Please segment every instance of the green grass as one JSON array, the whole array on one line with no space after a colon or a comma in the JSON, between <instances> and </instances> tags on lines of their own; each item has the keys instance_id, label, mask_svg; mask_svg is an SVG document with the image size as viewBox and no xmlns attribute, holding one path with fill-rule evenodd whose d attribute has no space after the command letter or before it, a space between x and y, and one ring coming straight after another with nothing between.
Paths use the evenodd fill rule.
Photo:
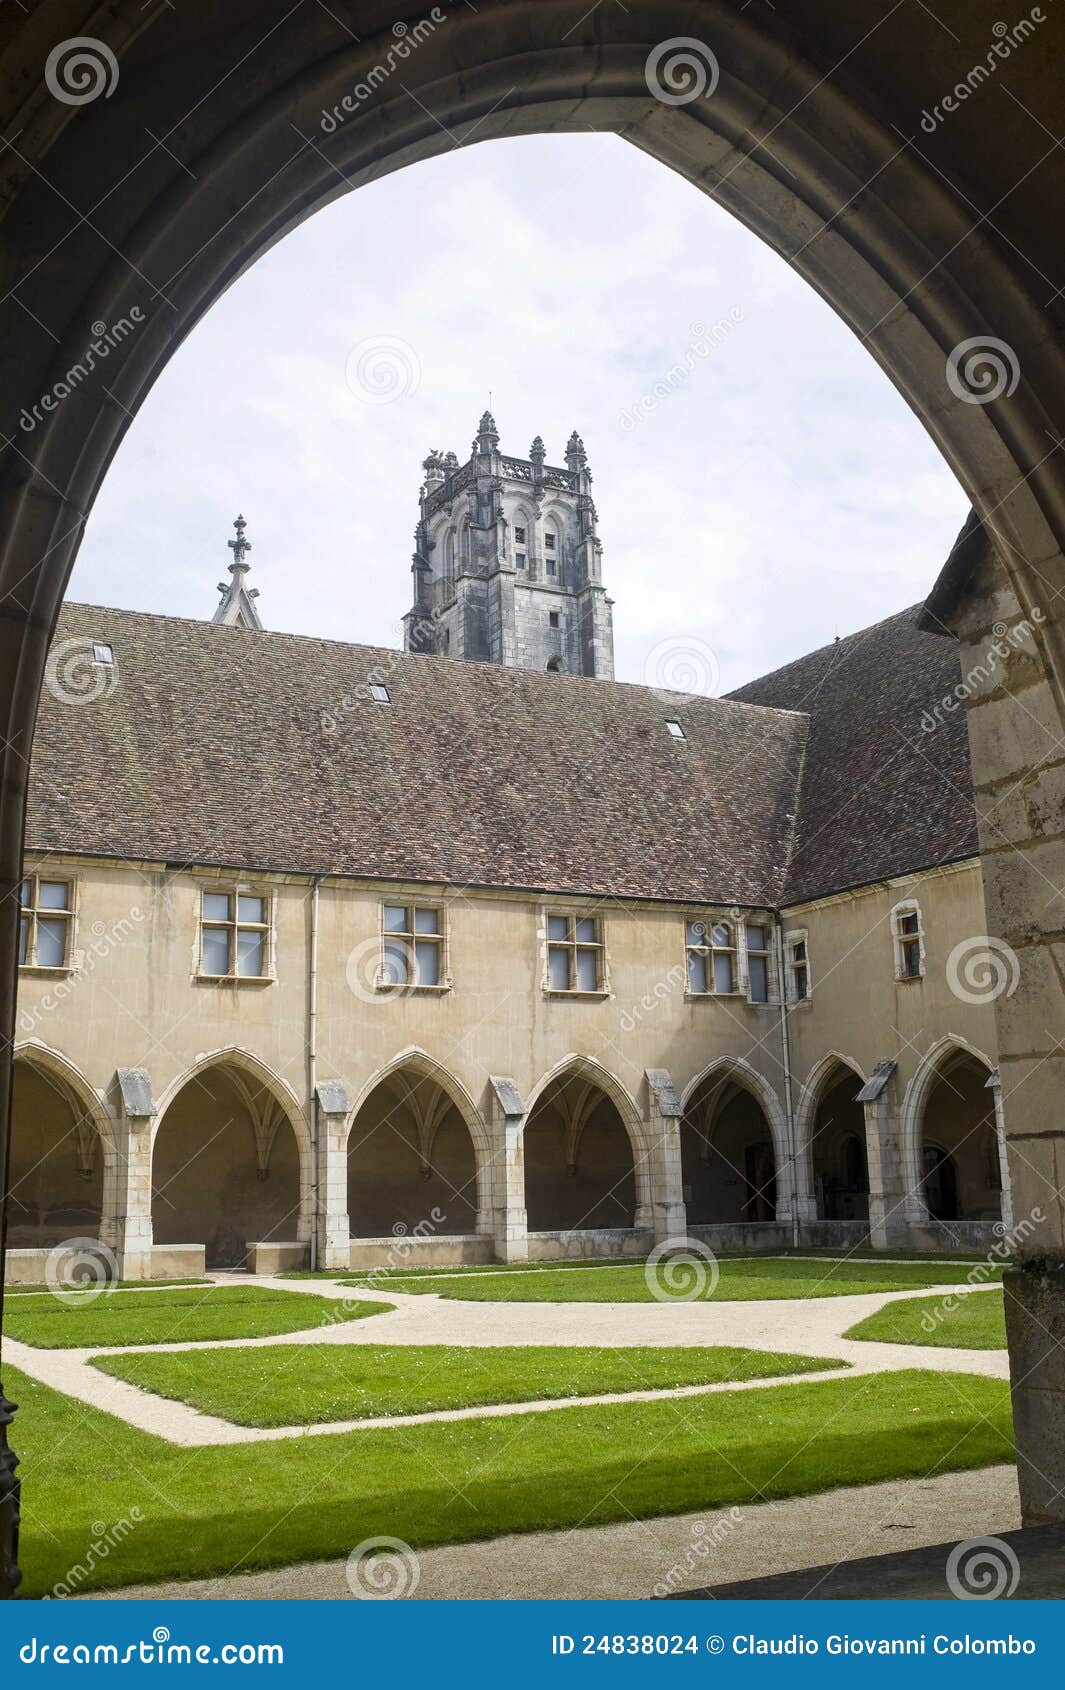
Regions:
<instances>
[{"instance_id":1,"label":"green grass","mask_svg":"<svg viewBox=\"0 0 1065 1690\"><path fill-rule=\"evenodd\" d=\"M5 1333L12 1338L40 1348L103 1347L118 1345L161 1344L274 1335L391 1311L392 1305L367 1301L343 1301L249 1286L237 1288L176 1290L141 1296L103 1295L62 1300L52 1297L10 1306L5 1310Z\"/></svg>"},{"instance_id":2,"label":"green grass","mask_svg":"<svg viewBox=\"0 0 1065 1690\"><path fill-rule=\"evenodd\" d=\"M825 1370L842 1365L838 1361L725 1347L604 1349L545 1346L512 1347L372 1346L360 1344L349 1346L280 1346L241 1351L187 1351L102 1358L95 1363L103 1371L151 1391L245 1426L293 1426L382 1415L402 1415L480 1405L716 1383Z\"/></svg>"},{"instance_id":3,"label":"green grass","mask_svg":"<svg viewBox=\"0 0 1065 1690\"><path fill-rule=\"evenodd\" d=\"M469 1301L592 1302L653 1302L643 1264L556 1266L543 1270L462 1269L449 1273L366 1274L343 1278L343 1285L364 1286L371 1280L382 1290L429 1293ZM972 1267L952 1261L888 1264L866 1259L803 1261L762 1257L722 1259L713 1301L825 1297L922 1288L929 1285L965 1283Z\"/></svg>"},{"instance_id":4,"label":"green grass","mask_svg":"<svg viewBox=\"0 0 1065 1690\"><path fill-rule=\"evenodd\" d=\"M1002 1291L974 1292L952 1299L941 1296L901 1300L891 1303L851 1328L844 1334L846 1338L894 1343L983 1350L1005 1349L1006 1339L1003 1296Z\"/></svg>"},{"instance_id":5,"label":"green grass","mask_svg":"<svg viewBox=\"0 0 1065 1690\"><path fill-rule=\"evenodd\" d=\"M130 1290L145 1291L213 1284L211 1280L196 1278L178 1278L180 1279L151 1281L127 1280L114 1281L109 1287L109 1292ZM27 1295L55 1295L53 1288L44 1283L32 1284L5 1285L4 1290L4 1299ZM74 1286L63 1294L92 1296L96 1294L95 1289L79 1293Z\"/></svg>"},{"instance_id":6,"label":"green grass","mask_svg":"<svg viewBox=\"0 0 1065 1690\"><path fill-rule=\"evenodd\" d=\"M404 1429L317 1436L193 1450L176 1448L9 1370L7 1390L21 1405L12 1438L22 1458L24 1596L41 1595L86 1561L95 1522L137 1521L134 1527L79 1585L82 1590L167 1578L185 1578L346 1555L373 1534L395 1535L417 1548L500 1535L662 1515L828 1490L836 1486L985 1466L1013 1459L1007 1383L969 1375L907 1371L648 1403L564 1409L521 1416L445 1422Z\"/></svg>"}]
</instances>

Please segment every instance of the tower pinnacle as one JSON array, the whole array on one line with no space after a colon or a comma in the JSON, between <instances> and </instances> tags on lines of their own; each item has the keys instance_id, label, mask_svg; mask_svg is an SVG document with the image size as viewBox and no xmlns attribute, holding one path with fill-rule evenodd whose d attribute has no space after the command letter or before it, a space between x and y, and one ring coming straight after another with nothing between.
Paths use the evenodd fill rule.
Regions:
<instances>
[{"instance_id":1,"label":"tower pinnacle","mask_svg":"<svg viewBox=\"0 0 1065 1690\"><path fill-rule=\"evenodd\" d=\"M233 560L229 566L230 581L217 584L221 600L211 619L212 623L261 630L263 625L254 602L260 596L257 589L246 587L244 579L251 568L245 558L252 547L245 534L246 522L242 514L238 514L233 524L237 537L226 542L233 555Z\"/></svg>"}]
</instances>

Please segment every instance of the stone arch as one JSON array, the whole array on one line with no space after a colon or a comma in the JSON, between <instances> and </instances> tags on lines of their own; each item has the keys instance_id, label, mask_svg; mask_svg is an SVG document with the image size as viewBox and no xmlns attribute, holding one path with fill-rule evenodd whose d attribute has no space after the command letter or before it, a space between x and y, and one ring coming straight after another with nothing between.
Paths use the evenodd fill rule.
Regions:
<instances>
[{"instance_id":1,"label":"stone arch","mask_svg":"<svg viewBox=\"0 0 1065 1690\"><path fill-rule=\"evenodd\" d=\"M444 1064L416 1045L400 1052L366 1081L347 1118L345 1140L348 1162L348 1208L352 1236L383 1236L399 1225L412 1228L432 1218L428 1211L441 1210L448 1218L437 1228L443 1236L488 1231L491 1225L491 1142L485 1122L465 1086ZM361 1142L353 1138L358 1118L381 1090L392 1090L398 1102ZM379 1192L372 1205L361 1191L352 1163L357 1159L367 1162ZM384 1151L373 1159L359 1155L370 1136L375 1137L385 1127ZM470 1152L467 1164L460 1134L455 1131L456 1121L464 1132ZM382 1215L381 1223L365 1231L371 1211ZM419 1179L429 1190L419 1191L412 1181ZM410 1119L407 1128L399 1124L404 1114Z\"/></svg>"},{"instance_id":2,"label":"stone arch","mask_svg":"<svg viewBox=\"0 0 1065 1690\"><path fill-rule=\"evenodd\" d=\"M925 1166L924 1150L934 1144L928 1129L929 1106L938 1087L949 1082L950 1071L968 1065L988 1077L996 1071L990 1056L962 1036L950 1033L935 1041L921 1059L907 1087L902 1106L902 1142L907 1188L918 1195L930 1218L943 1220L1001 1218L1003 1210L1003 1162L1000 1154L994 1094L986 1091L986 1108L960 1140L939 1146L954 1162L953 1177L957 1182L965 1175L961 1207L974 1206L975 1188L982 1187L987 1211L994 1207L993 1193L997 1193L997 1215L936 1215L929 1168ZM959 1166L958 1152L968 1144L963 1166ZM965 1098L971 1113L976 1097ZM979 1172L972 1166L979 1159L983 1165ZM996 1166L1000 1181L995 1187ZM983 1140L974 1146L973 1138Z\"/></svg>"},{"instance_id":3,"label":"stone arch","mask_svg":"<svg viewBox=\"0 0 1065 1690\"><path fill-rule=\"evenodd\" d=\"M689 1081L682 1094L682 1167L685 1149L691 1154L691 1145L684 1143L693 1129L691 1116L701 1094L720 1087L720 1111L735 1101L727 1096L730 1087L750 1098L762 1116L773 1165L771 1182L766 1170L755 1173L752 1187L756 1197L752 1214L748 1218L738 1213L734 1218L768 1219L770 1208L777 1219L790 1214L794 1195L794 1179L786 1116L773 1087L751 1064L741 1057L723 1056L709 1063ZM747 1166L735 1170L741 1179L749 1183ZM750 1139L753 1123L749 1123L746 1135Z\"/></svg>"},{"instance_id":4,"label":"stone arch","mask_svg":"<svg viewBox=\"0 0 1065 1690\"><path fill-rule=\"evenodd\" d=\"M596 1058L573 1053L560 1060L542 1076L528 1099L523 1134L526 1199L530 1231L575 1231L650 1226L652 1206L652 1151L638 1107L620 1080ZM602 1166L610 1166L600 1180L589 1179L570 1202L552 1183L557 1171L558 1155L530 1156L530 1135L548 1127L550 1114L555 1116L553 1151L561 1150L570 1175L576 1176L582 1147L586 1149L594 1130ZM609 1103L626 1142L623 1150L601 1107ZM556 1215L566 1215L569 1219L540 1225L553 1206Z\"/></svg>"},{"instance_id":5,"label":"stone arch","mask_svg":"<svg viewBox=\"0 0 1065 1690\"><path fill-rule=\"evenodd\" d=\"M113 1245L119 1202L118 1182L119 1161L112 1120L104 1103L75 1064L61 1052L36 1039L27 1039L14 1046L11 1158L8 1204L9 1246L14 1249L50 1248L68 1238L96 1236Z\"/></svg>"},{"instance_id":6,"label":"stone arch","mask_svg":"<svg viewBox=\"0 0 1065 1690\"><path fill-rule=\"evenodd\" d=\"M314 1221L314 1164L311 1134L294 1089L267 1062L241 1047L230 1045L203 1055L173 1080L161 1097L151 1132L153 1242L157 1244L204 1244L208 1266L234 1267L248 1263L248 1246L257 1242L305 1242L311 1238Z\"/></svg>"},{"instance_id":7,"label":"stone arch","mask_svg":"<svg viewBox=\"0 0 1065 1690\"><path fill-rule=\"evenodd\" d=\"M804 1187L816 1204L817 1219L868 1220L868 1171L866 1159L864 1107L853 1100L866 1078L856 1061L833 1049L816 1062L803 1085L797 1117L797 1154L801 1157ZM839 1122L838 1142L831 1145L819 1141L819 1116L824 1104L837 1095L847 1118ZM828 1215L823 1188L829 1162L834 1163L835 1185L850 1195L839 1206L855 1212ZM855 1140L860 1148L857 1163L849 1154L847 1140Z\"/></svg>"}]
</instances>

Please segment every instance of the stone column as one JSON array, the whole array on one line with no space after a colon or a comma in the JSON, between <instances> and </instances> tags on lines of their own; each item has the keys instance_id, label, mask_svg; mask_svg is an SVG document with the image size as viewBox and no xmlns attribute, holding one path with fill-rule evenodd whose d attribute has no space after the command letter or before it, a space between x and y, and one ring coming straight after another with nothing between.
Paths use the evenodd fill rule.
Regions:
<instances>
[{"instance_id":1,"label":"stone column","mask_svg":"<svg viewBox=\"0 0 1065 1690\"><path fill-rule=\"evenodd\" d=\"M993 990L1001 1090L997 1106L1005 1131L1016 1265L1005 1270L1005 1302L1022 1517L1026 1524L1065 1522L1065 1061L1065 965L1060 888L1065 882L1065 770L1061 668L1062 606L1050 587L1022 605L978 522L972 520L956 545L931 608L958 636L972 761L987 928L968 943L994 961ZM1047 584L1060 580L1060 559L1039 556L1038 577Z\"/></svg>"},{"instance_id":2,"label":"stone column","mask_svg":"<svg viewBox=\"0 0 1065 1690\"><path fill-rule=\"evenodd\" d=\"M493 1231L496 1257L502 1262L519 1262L528 1260L527 1217L525 1198L523 1135L527 1112L525 1103L514 1081L505 1077L491 1076L489 1091L489 1123L493 1141L492 1184Z\"/></svg>"},{"instance_id":3,"label":"stone column","mask_svg":"<svg viewBox=\"0 0 1065 1690\"><path fill-rule=\"evenodd\" d=\"M994 1107L994 1125L1000 1180L1000 1193L1001 1221L1007 1233L1013 1228L1013 1210L1005 1131L1005 1123L1000 1076L997 1072L988 1080L988 1087L992 1092Z\"/></svg>"},{"instance_id":4,"label":"stone column","mask_svg":"<svg viewBox=\"0 0 1065 1690\"><path fill-rule=\"evenodd\" d=\"M869 1193L869 1222L870 1242L875 1250L902 1246L907 1242L910 1227L927 1219L927 1212L918 1193L911 1190L903 1151L896 1064L894 1060L889 1059L877 1063L869 1079L856 1096L864 1107Z\"/></svg>"},{"instance_id":5,"label":"stone column","mask_svg":"<svg viewBox=\"0 0 1065 1690\"><path fill-rule=\"evenodd\" d=\"M116 1253L119 1278L135 1280L151 1279L153 1245L151 1176L152 1154L152 1127L157 1111L148 1074L145 1069L118 1069L117 1077L121 1107L118 1144L119 1164L116 1183L118 1188L112 1247Z\"/></svg>"},{"instance_id":6,"label":"stone column","mask_svg":"<svg viewBox=\"0 0 1065 1690\"><path fill-rule=\"evenodd\" d=\"M647 1089L647 1131L651 1149L651 1214L644 1220L637 1214L637 1223L652 1226L656 1244L667 1240L685 1238L687 1230L686 1206L683 1197L680 1127L683 1111L669 1072L663 1069L647 1069L646 1073Z\"/></svg>"},{"instance_id":7,"label":"stone column","mask_svg":"<svg viewBox=\"0 0 1065 1690\"><path fill-rule=\"evenodd\" d=\"M318 1268L328 1270L350 1270L350 1226L347 1208L347 1125L350 1108L346 1090L341 1081L321 1081L316 1087L316 1170L317 1197L315 1218Z\"/></svg>"}]
</instances>

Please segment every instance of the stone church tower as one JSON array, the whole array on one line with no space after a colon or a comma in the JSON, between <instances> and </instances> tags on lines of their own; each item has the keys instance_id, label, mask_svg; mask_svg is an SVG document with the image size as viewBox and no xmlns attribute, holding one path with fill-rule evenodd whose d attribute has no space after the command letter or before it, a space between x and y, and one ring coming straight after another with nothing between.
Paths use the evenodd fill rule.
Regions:
<instances>
[{"instance_id":1,"label":"stone church tower","mask_svg":"<svg viewBox=\"0 0 1065 1690\"><path fill-rule=\"evenodd\" d=\"M601 549L584 445L574 431L566 448L566 469L547 465L543 440L535 438L527 460L502 455L495 419L486 411L482 416L469 461L460 466L454 453L431 452L426 461L413 565L414 605L404 619L404 649L517 667L613 679L612 608L601 579Z\"/></svg>"}]
</instances>

